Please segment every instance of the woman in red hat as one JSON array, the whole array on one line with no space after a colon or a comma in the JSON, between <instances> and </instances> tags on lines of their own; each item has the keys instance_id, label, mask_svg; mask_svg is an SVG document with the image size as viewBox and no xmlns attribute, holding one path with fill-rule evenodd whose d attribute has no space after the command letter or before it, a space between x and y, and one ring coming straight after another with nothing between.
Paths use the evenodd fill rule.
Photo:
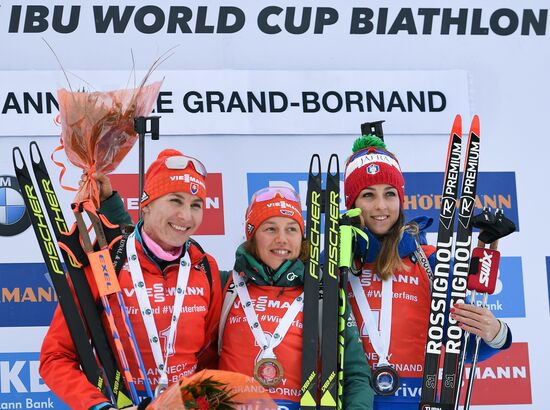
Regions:
<instances>
[{"instance_id":1,"label":"woman in red hat","mask_svg":"<svg viewBox=\"0 0 550 410\"><path fill-rule=\"evenodd\" d=\"M365 353L373 370L372 381L377 394L374 399L374 409L396 409L405 410L418 408L430 309L430 271L434 270L435 248L426 244L424 231L432 222L426 218L418 218L406 224L403 212L404 180L397 158L387 150L383 141L375 136L369 135L357 139L346 165L344 185L346 208L360 208L366 225L364 231L369 237L368 247L365 240L359 239L356 261L361 272L360 276L350 275L351 304L361 336ZM481 337L480 361L511 345L511 333L505 323L495 318L489 309L466 304L455 304L451 314L460 324L463 329ZM427 260L430 266L426 268L421 260Z\"/></svg>"},{"instance_id":2,"label":"woman in red hat","mask_svg":"<svg viewBox=\"0 0 550 410\"><path fill-rule=\"evenodd\" d=\"M142 218L126 241L126 261L118 277L137 344L147 373L146 377L153 390L160 390L183 377L192 375L200 367L212 367L217 357L215 343L221 305L221 288L218 268L215 260L190 237L201 225L206 194L206 169L201 162L176 150L163 150L151 165L146 174L141 204ZM52 391L73 409L103 409L116 408L86 378L79 366L78 358L61 311L57 309L41 349L40 374ZM100 191L103 207L111 208L111 215L117 221L123 218L130 222L117 193L113 194L108 178L100 175L97 180L103 183ZM127 354L130 369L133 375L139 374L135 360ZM136 379L137 390L144 390L144 379ZM126 352L130 352L128 341L121 337Z\"/></svg>"},{"instance_id":3,"label":"woman in red hat","mask_svg":"<svg viewBox=\"0 0 550 410\"><path fill-rule=\"evenodd\" d=\"M298 409L301 395L301 376L304 261L308 254L308 247L304 237L304 222L298 193L286 187L268 187L255 193L247 210L245 223L246 241L236 250L236 259L233 271L221 281L225 284L219 339L219 368L252 376L266 388L280 407L288 409ZM370 370L365 360L355 323L349 320L346 327L346 345L344 371L344 409L371 409L373 394L370 385Z\"/></svg>"}]
</instances>

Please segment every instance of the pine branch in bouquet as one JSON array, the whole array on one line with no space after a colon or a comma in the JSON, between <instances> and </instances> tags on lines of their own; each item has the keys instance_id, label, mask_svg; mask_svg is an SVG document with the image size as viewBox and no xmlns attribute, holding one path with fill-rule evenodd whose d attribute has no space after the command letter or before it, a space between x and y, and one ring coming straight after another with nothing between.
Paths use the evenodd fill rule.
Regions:
<instances>
[{"instance_id":1,"label":"pine branch in bouquet","mask_svg":"<svg viewBox=\"0 0 550 410\"><path fill-rule=\"evenodd\" d=\"M268 392L252 377L243 374L226 371L205 369L189 377L185 377L170 386L150 403L146 410L172 410L193 409L200 410L207 409L234 410L244 408L248 409L277 410L278 406L270 397Z\"/></svg>"},{"instance_id":2,"label":"pine branch in bouquet","mask_svg":"<svg viewBox=\"0 0 550 410\"><path fill-rule=\"evenodd\" d=\"M241 403L231 400L236 396L226 384L215 380L211 376L188 384L186 384L182 381L180 385L180 390L185 409L207 410L209 409L230 410L234 410L236 405Z\"/></svg>"}]
</instances>

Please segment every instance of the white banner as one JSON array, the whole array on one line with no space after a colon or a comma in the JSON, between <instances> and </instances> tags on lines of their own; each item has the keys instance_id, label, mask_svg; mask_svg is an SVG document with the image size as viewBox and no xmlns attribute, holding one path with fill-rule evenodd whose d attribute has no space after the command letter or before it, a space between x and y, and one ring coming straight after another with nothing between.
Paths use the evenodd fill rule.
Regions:
<instances>
[{"instance_id":1,"label":"white banner","mask_svg":"<svg viewBox=\"0 0 550 410\"><path fill-rule=\"evenodd\" d=\"M161 133L165 135L204 134L358 134L361 122L385 119L387 123L387 132L394 134L448 134L450 119L457 113L470 114L467 72L459 70L433 71L202 71L161 71L152 73L151 80L165 78L154 112L161 115ZM57 101L57 88L69 88L61 71L19 72L3 72L0 87L0 114L1 134L9 136L42 136L59 134ZM129 73L121 71L68 72L71 88L104 91L129 87L140 83L145 73L138 73L129 81Z\"/></svg>"}]
</instances>

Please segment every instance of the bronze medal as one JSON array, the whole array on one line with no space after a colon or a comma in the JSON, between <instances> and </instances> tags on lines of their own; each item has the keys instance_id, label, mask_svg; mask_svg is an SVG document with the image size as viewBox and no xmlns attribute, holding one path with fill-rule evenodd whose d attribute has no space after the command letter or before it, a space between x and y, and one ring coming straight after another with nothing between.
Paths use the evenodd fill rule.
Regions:
<instances>
[{"instance_id":1,"label":"bronze medal","mask_svg":"<svg viewBox=\"0 0 550 410\"><path fill-rule=\"evenodd\" d=\"M400 379L397 371L392 367L388 365L384 365L373 369L372 374L372 380L373 388L378 395L391 395L395 393L399 387L400 383Z\"/></svg>"},{"instance_id":2,"label":"bronze medal","mask_svg":"<svg viewBox=\"0 0 550 410\"><path fill-rule=\"evenodd\" d=\"M255 364L254 371L254 377L263 387L267 388L276 387L281 381L283 377L283 368L280 362L275 358L265 358L260 360Z\"/></svg>"}]
</instances>

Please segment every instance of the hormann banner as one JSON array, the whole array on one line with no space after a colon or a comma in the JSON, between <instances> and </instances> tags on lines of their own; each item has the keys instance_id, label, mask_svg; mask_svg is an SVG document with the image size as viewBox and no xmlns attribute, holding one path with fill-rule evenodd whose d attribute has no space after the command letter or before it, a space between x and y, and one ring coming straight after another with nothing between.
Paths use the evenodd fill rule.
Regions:
<instances>
[{"instance_id":1,"label":"hormann banner","mask_svg":"<svg viewBox=\"0 0 550 410\"><path fill-rule=\"evenodd\" d=\"M470 113L468 79L467 72L461 70L429 71L257 71L193 70L189 71L160 71L152 73L151 80L165 78L153 112L161 116L161 133L165 135L205 134L357 134L359 124L370 118L387 120L386 132L393 134L448 134L450 121L457 112L468 117ZM67 72L67 77L60 71L3 71L0 85L0 136L58 135L60 131L58 113L57 89L62 88L77 90L104 91L131 87L139 83L145 74L120 71L107 71Z\"/></svg>"}]
</instances>

